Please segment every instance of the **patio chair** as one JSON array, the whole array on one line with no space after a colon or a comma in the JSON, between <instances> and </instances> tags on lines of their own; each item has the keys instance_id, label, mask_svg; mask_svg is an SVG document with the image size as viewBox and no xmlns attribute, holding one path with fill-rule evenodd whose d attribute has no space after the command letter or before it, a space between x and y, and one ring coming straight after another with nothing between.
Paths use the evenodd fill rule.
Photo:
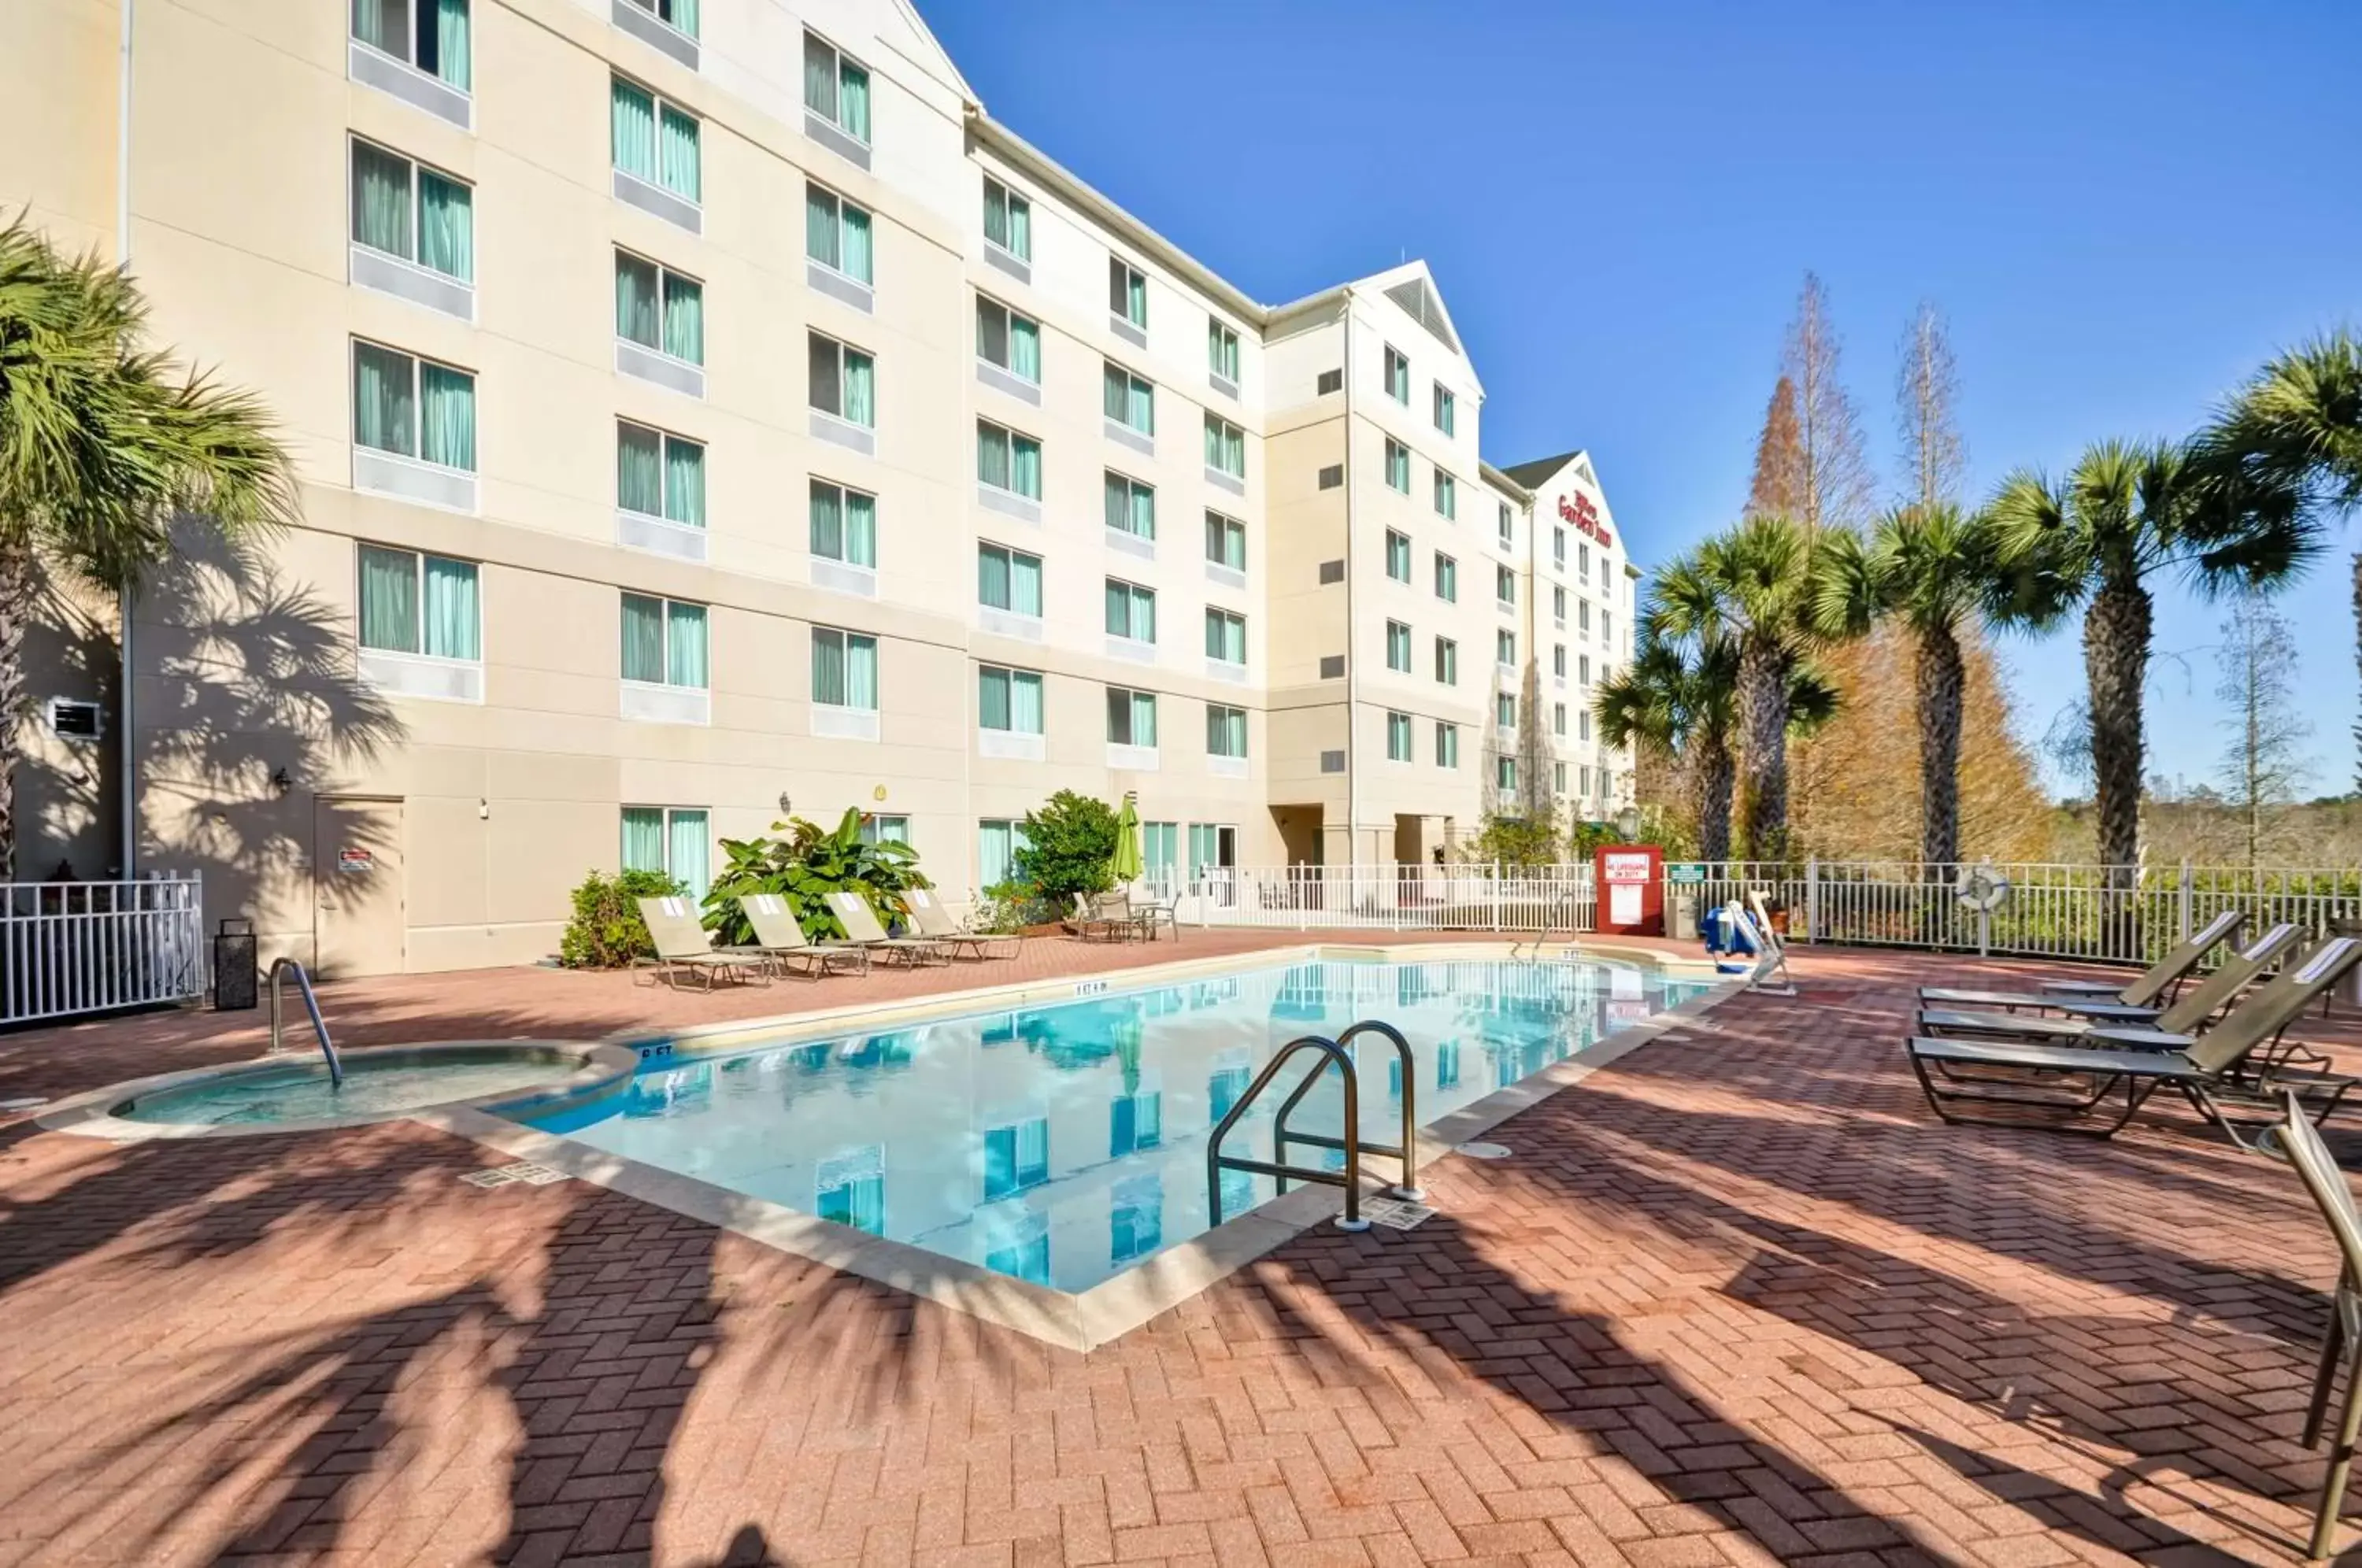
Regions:
<instances>
[{"instance_id":1,"label":"patio chair","mask_svg":"<svg viewBox=\"0 0 2362 1568\"><path fill-rule=\"evenodd\" d=\"M1177 943L1178 937L1177 907L1180 896L1177 889L1160 900L1152 899L1131 906L1133 918L1138 924L1144 938L1153 941L1159 927L1169 930Z\"/></svg>"},{"instance_id":2,"label":"patio chair","mask_svg":"<svg viewBox=\"0 0 2362 1568\"><path fill-rule=\"evenodd\" d=\"M784 897L778 894L748 894L738 900L757 935L754 949L771 958L783 971L790 962L802 962L808 974L818 979L834 968L866 974L870 969L871 955L866 948L847 943L815 943L807 936Z\"/></svg>"},{"instance_id":3,"label":"patio chair","mask_svg":"<svg viewBox=\"0 0 2362 1568\"><path fill-rule=\"evenodd\" d=\"M1071 913L1063 923L1070 933L1086 942L1092 940L1096 937L1112 940L1120 934L1117 929L1120 922L1099 913L1093 900L1087 895L1078 892L1072 896Z\"/></svg>"},{"instance_id":4,"label":"patio chair","mask_svg":"<svg viewBox=\"0 0 2362 1568\"><path fill-rule=\"evenodd\" d=\"M826 901L837 916L852 944L874 953L899 957L907 966L914 966L933 957L950 963L950 951L943 943L922 937L889 937L867 902L859 893L847 890L827 894Z\"/></svg>"},{"instance_id":5,"label":"patio chair","mask_svg":"<svg viewBox=\"0 0 2362 1568\"><path fill-rule=\"evenodd\" d=\"M701 977L704 989L712 989L716 978L725 975L735 980L757 974L768 979L769 961L758 953L735 949L715 950L687 898L675 896L663 898L639 898L636 902L656 949L658 977L678 988L680 977L689 973Z\"/></svg>"},{"instance_id":6,"label":"patio chair","mask_svg":"<svg viewBox=\"0 0 2362 1568\"><path fill-rule=\"evenodd\" d=\"M943 904L928 889L911 889L901 894L901 901L922 938L944 943L956 957L963 947L979 961L988 956L988 944L1002 944L1000 956L1013 956L1024 940L1019 933L988 933L966 930L954 921Z\"/></svg>"},{"instance_id":7,"label":"patio chair","mask_svg":"<svg viewBox=\"0 0 2362 1568\"><path fill-rule=\"evenodd\" d=\"M1138 940L1143 937L1145 929L1141 913L1133 905L1127 891L1120 889L1096 895L1091 903L1097 918L1107 922L1111 936L1123 940Z\"/></svg>"},{"instance_id":8,"label":"patio chair","mask_svg":"<svg viewBox=\"0 0 2362 1568\"><path fill-rule=\"evenodd\" d=\"M2257 1137L2260 1148L2289 1161L2327 1224L2342 1259L2301 1442L2309 1449L2320 1441L2332 1391L2342 1363L2346 1386L2306 1556L2315 1561L2331 1555L2362 1422L2362 1217L2346 1177L2294 1094L2287 1096L2284 1120Z\"/></svg>"},{"instance_id":9,"label":"patio chair","mask_svg":"<svg viewBox=\"0 0 2362 1568\"><path fill-rule=\"evenodd\" d=\"M2069 978L2042 981L2038 990L2030 992L1936 987L1921 988L1918 998L1923 1004L1977 1009L2075 1010L2097 1017L2114 1008L2123 1015L2154 1014L2216 945L2232 940L2246 920L2244 911L2224 911L2133 981L2125 983Z\"/></svg>"},{"instance_id":10,"label":"patio chair","mask_svg":"<svg viewBox=\"0 0 2362 1568\"><path fill-rule=\"evenodd\" d=\"M2203 1025L2299 942L2303 931L2290 922L2270 927L2160 1013L2110 1005L2092 1016L2058 1018L2029 1013L1995 1013L1924 1008L1919 1014L1918 1032L1948 1037L1968 1035L2073 1043L2084 1041L2096 1031L2131 1029L2145 1035L2164 1034L2184 1037Z\"/></svg>"},{"instance_id":11,"label":"patio chair","mask_svg":"<svg viewBox=\"0 0 2362 1568\"><path fill-rule=\"evenodd\" d=\"M2079 1045L1913 1036L1905 1051L1931 1108L1946 1122L2021 1125L2042 1120L2063 1130L2112 1137L2158 1088L2172 1088L2240 1147L2249 1146L2227 1115L2291 1091L2315 1106L2314 1121L2325 1121L2359 1079L2287 1065L2279 1038L2314 999L2362 962L2362 938L2339 937L2327 942L2231 1009L2220 1021L2196 1036L2095 1026ZM2076 1125L2080 1119L2095 1112L2120 1086L2125 1100L2121 1113L2104 1125ZM2087 1088L2060 1088L2059 1078L2081 1078ZM1991 1115L1973 1109L1982 1104L1999 1108Z\"/></svg>"}]
</instances>

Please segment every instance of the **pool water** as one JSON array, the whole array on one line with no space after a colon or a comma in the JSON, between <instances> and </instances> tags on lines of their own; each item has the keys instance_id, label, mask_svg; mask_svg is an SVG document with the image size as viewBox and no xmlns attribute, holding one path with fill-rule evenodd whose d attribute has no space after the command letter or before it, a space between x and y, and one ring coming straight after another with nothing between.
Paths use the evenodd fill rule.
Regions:
<instances>
[{"instance_id":1,"label":"pool water","mask_svg":"<svg viewBox=\"0 0 2362 1568\"><path fill-rule=\"evenodd\" d=\"M1397 964L1324 960L818 1042L753 1048L686 1063L646 1062L624 1094L523 1121L618 1154L1057 1289L1081 1291L1209 1227L1204 1140L1277 1047L1307 1032L1332 1036L1362 1018L1393 1022L1413 1045L1418 1118L1423 1125L1705 988L1634 967L1590 962ZM1390 1042L1367 1034L1354 1043L1365 1136L1391 1144L1400 1133L1401 1065ZM1272 1114L1316 1058L1304 1055L1225 1139L1225 1152L1273 1158ZM1295 1130L1336 1135L1341 1118L1341 1077L1332 1071L1290 1121ZM1220 1217L1234 1217L1275 1194L1272 1178L1225 1172ZM1341 1154L1296 1146L1294 1159L1341 1165ZM1396 1163L1372 1155L1369 1170L1392 1181Z\"/></svg>"},{"instance_id":2,"label":"pool water","mask_svg":"<svg viewBox=\"0 0 2362 1568\"><path fill-rule=\"evenodd\" d=\"M333 1088L323 1061L292 1061L285 1066L203 1081L138 1098L114 1110L116 1116L141 1122L222 1125L304 1121L393 1113L555 1083L579 1070L580 1062L553 1054L508 1053L482 1057L461 1057L427 1065L410 1058L373 1065L365 1057L348 1058L344 1084Z\"/></svg>"}]
</instances>

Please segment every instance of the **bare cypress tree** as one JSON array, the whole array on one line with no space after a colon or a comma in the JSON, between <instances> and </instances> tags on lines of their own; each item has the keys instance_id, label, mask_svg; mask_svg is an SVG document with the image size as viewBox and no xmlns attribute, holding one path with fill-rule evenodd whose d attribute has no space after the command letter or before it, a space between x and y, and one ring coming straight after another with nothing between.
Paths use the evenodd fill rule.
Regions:
<instances>
[{"instance_id":1,"label":"bare cypress tree","mask_svg":"<svg viewBox=\"0 0 2362 1568\"><path fill-rule=\"evenodd\" d=\"M2236 807L2244 824L2248 864L2258 864L2265 818L2272 808L2292 802L2310 768L2301 748L2312 729L2292 708L2299 657L2288 623L2260 593L2240 594L2222 626L2223 639L2217 656L2220 678L2215 693L2231 710L2222 724L2231 736L2219 769L2224 790Z\"/></svg>"},{"instance_id":2,"label":"bare cypress tree","mask_svg":"<svg viewBox=\"0 0 2362 1568\"><path fill-rule=\"evenodd\" d=\"M1768 406L1759 442L1746 513L1749 515L1802 515L1804 509L1804 451L1798 415L1796 389L1794 381L1784 374L1779 378Z\"/></svg>"},{"instance_id":3,"label":"bare cypress tree","mask_svg":"<svg viewBox=\"0 0 2362 1568\"><path fill-rule=\"evenodd\" d=\"M1792 513L1810 530L1828 526L1858 527L1873 511L1873 490L1856 410L1841 381L1841 345L1829 315L1827 290L1816 274L1807 271L1786 337L1781 367L1783 377L1794 384L1800 460L1798 503Z\"/></svg>"},{"instance_id":4,"label":"bare cypress tree","mask_svg":"<svg viewBox=\"0 0 2362 1568\"><path fill-rule=\"evenodd\" d=\"M1957 368L1943 315L1931 302L1921 301L1900 340L1896 390L1898 429L1902 443L1903 491L1907 502L1926 511L1955 497L1966 467L1966 450L1956 423Z\"/></svg>"}]
</instances>

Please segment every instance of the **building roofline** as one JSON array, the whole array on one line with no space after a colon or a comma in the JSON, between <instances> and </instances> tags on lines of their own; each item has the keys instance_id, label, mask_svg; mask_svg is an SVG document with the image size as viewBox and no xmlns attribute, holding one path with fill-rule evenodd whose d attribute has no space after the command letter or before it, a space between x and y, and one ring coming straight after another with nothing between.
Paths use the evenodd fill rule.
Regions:
<instances>
[{"instance_id":1,"label":"building roofline","mask_svg":"<svg viewBox=\"0 0 2362 1568\"><path fill-rule=\"evenodd\" d=\"M1485 481L1508 493L1520 503L1530 504L1534 498L1534 492L1488 460L1480 460L1480 475Z\"/></svg>"}]
</instances>

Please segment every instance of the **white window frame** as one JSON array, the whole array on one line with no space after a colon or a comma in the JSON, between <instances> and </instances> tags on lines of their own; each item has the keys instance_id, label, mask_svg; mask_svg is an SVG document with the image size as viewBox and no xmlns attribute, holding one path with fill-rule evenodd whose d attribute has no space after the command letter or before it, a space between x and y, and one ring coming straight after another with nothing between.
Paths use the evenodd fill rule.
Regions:
<instances>
[{"instance_id":1,"label":"white window frame","mask_svg":"<svg viewBox=\"0 0 2362 1568\"><path fill-rule=\"evenodd\" d=\"M1384 347L1383 371L1386 394L1407 409L1409 405L1409 362L1407 356L1387 343Z\"/></svg>"},{"instance_id":2,"label":"white window frame","mask_svg":"<svg viewBox=\"0 0 2362 1568\"><path fill-rule=\"evenodd\" d=\"M1408 674L1413 673L1412 664L1413 629L1408 624L1389 619L1385 622L1386 668L1390 672ZM1397 663L1395 657L1398 642L1402 652L1402 662Z\"/></svg>"},{"instance_id":3,"label":"white window frame","mask_svg":"<svg viewBox=\"0 0 2362 1568\"><path fill-rule=\"evenodd\" d=\"M984 245L1019 262L1030 265L1032 259L1030 238L1032 204L1030 199L988 172L984 177L984 199L988 213L997 191L1001 198L1004 232L1010 227L1007 218L1011 207L1018 204L1025 208L1028 218L1028 242L1025 249L1021 251L992 238L988 226L984 239Z\"/></svg>"},{"instance_id":4,"label":"white window frame","mask_svg":"<svg viewBox=\"0 0 2362 1568\"><path fill-rule=\"evenodd\" d=\"M861 708L848 701L828 702L813 691L809 699L815 709L828 709L848 713L877 713L883 707L883 684L882 639L875 635L835 626L814 624L810 628L815 653L821 638L831 636L840 639L845 657L844 662L849 665L852 646L856 640L870 643L877 677L876 706ZM813 672L816 678L816 661Z\"/></svg>"},{"instance_id":5,"label":"white window frame","mask_svg":"<svg viewBox=\"0 0 2362 1568\"><path fill-rule=\"evenodd\" d=\"M822 268L860 289L874 290L876 248L878 228L875 211L847 198L832 187L807 177L807 239L804 257L809 264ZM872 277L865 278L850 273L843 265L844 233L844 213L848 207L870 218ZM833 262L811 255L809 237L810 202L814 193L825 197L834 205L833 245L838 259Z\"/></svg>"},{"instance_id":6,"label":"white window frame","mask_svg":"<svg viewBox=\"0 0 2362 1568\"><path fill-rule=\"evenodd\" d=\"M1042 336L1042 324L1038 318L1010 306L995 297L979 291L976 295L979 318L988 309L999 311L1003 318L1001 334L1005 348L1014 343L1013 323L1021 319L1033 326L1038 346ZM990 366L1013 379L1038 389L1041 384L1038 375L1030 379L1013 369L1013 353L1007 361L993 361L979 344L976 354L979 362Z\"/></svg>"},{"instance_id":7,"label":"white window frame","mask_svg":"<svg viewBox=\"0 0 2362 1568\"><path fill-rule=\"evenodd\" d=\"M1389 528L1384 532L1384 566L1385 573L1389 580L1408 586L1412 580L1412 549L1409 536L1398 530ZM1395 569L1398 554L1403 568L1398 574Z\"/></svg>"},{"instance_id":8,"label":"white window frame","mask_svg":"<svg viewBox=\"0 0 2362 1568\"><path fill-rule=\"evenodd\" d=\"M811 344L826 344L835 351L837 363L838 408L828 409L813 400L814 389L807 384L808 406L811 412L825 414L854 429L866 431L874 435L877 429L877 358L874 352L828 334L808 328L808 382L811 348ZM844 356L848 353L858 355L869 361L872 378L872 395L871 424L862 425L843 413L844 384Z\"/></svg>"}]
</instances>

